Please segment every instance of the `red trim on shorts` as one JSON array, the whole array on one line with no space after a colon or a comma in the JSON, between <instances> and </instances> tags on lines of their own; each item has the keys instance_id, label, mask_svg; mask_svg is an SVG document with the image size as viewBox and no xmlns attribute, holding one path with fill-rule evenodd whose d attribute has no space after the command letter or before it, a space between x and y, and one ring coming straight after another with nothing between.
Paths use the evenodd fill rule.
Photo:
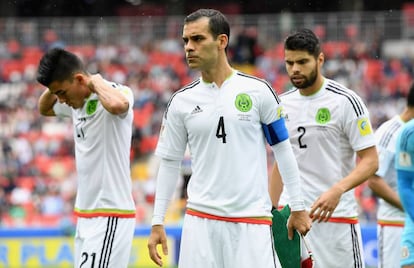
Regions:
<instances>
[{"instance_id":1,"label":"red trim on shorts","mask_svg":"<svg viewBox=\"0 0 414 268\"><path fill-rule=\"evenodd\" d=\"M135 214L131 214L115 213L96 212L92 213L82 213L78 211L74 211L74 214L79 217L85 218L102 217L109 217L128 218L135 218Z\"/></svg>"},{"instance_id":2,"label":"red trim on shorts","mask_svg":"<svg viewBox=\"0 0 414 268\"><path fill-rule=\"evenodd\" d=\"M250 217L228 217L218 216L190 209L186 209L186 214L198 217L210 219L215 220L230 222L247 223L254 224L258 224L271 225L272 221L270 217L256 217L258 218Z\"/></svg>"},{"instance_id":3,"label":"red trim on shorts","mask_svg":"<svg viewBox=\"0 0 414 268\"><path fill-rule=\"evenodd\" d=\"M351 218L333 217L331 217L328 221L328 222L339 223L356 224L359 222L358 218L355 217Z\"/></svg>"},{"instance_id":4,"label":"red trim on shorts","mask_svg":"<svg viewBox=\"0 0 414 268\"><path fill-rule=\"evenodd\" d=\"M383 227L385 226L402 227L404 227L404 222L400 221L391 221L383 220L379 220L377 221L378 225L379 225Z\"/></svg>"}]
</instances>

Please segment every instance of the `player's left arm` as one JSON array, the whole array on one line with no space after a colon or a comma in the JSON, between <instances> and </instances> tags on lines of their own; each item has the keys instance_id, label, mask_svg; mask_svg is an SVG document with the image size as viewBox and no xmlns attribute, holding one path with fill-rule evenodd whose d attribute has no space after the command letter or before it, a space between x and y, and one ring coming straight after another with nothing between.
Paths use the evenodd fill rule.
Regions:
<instances>
[{"instance_id":1,"label":"player's left arm","mask_svg":"<svg viewBox=\"0 0 414 268\"><path fill-rule=\"evenodd\" d=\"M271 147L275 159L277 163L277 169L275 166L270 182L270 186L274 186L278 187L283 182L289 197L289 204L291 211L291 215L288 220L288 238L293 240L294 230L305 235L310 229L311 225L311 221L307 211L305 209L304 201L302 195L301 183L299 175L299 170L295 156L294 156L292 147L288 137L288 132L286 128L285 122L282 116L275 121L269 124L263 124L263 129L266 139ZM269 192L273 197L273 199L278 199L277 195L280 195L281 188L269 190Z\"/></svg>"},{"instance_id":2,"label":"player's left arm","mask_svg":"<svg viewBox=\"0 0 414 268\"><path fill-rule=\"evenodd\" d=\"M346 192L352 189L366 181L370 177L374 175L378 168L378 156L377 151L375 145L367 148L357 151L358 160L355 168L344 178L335 185L333 186L339 188Z\"/></svg>"},{"instance_id":3,"label":"player's left arm","mask_svg":"<svg viewBox=\"0 0 414 268\"><path fill-rule=\"evenodd\" d=\"M383 199L390 204L395 207L401 210L402 211L404 210L400 199L398 194L385 180L385 179L380 176L376 175L372 175L368 180L368 184L369 188L373 191L375 195Z\"/></svg>"},{"instance_id":4,"label":"player's left arm","mask_svg":"<svg viewBox=\"0 0 414 268\"><path fill-rule=\"evenodd\" d=\"M345 177L332 186L329 190L320 195L318 199L313 204L310 211L310 215L314 221L328 221L338 204L342 194L352 189L366 181L370 176L374 175L378 167L378 155L375 145L367 148L357 151L358 161L355 168Z\"/></svg>"},{"instance_id":5,"label":"player's left arm","mask_svg":"<svg viewBox=\"0 0 414 268\"><path fill-rule=\"evenodd\" d=\"M274 157L278 167L274 177L270 179L269 186L277 187L268 192L272 195L272 203L277 204L282 188L277 188L283 183L289 197L289 205L291 210L291 214L288 220L288 235L289 239L293 239L294 231L296 230L304 235L310 230L311 224L311 220L307 211L306 212L302 192L298 164L293 152L283 114L283 107L278 96L269 84L267 89L263 91L260 115L260 119L264 135L273 152ZM274 190L276 192L270 192Z\"/></svg>"},{"instance_id":6,"label":"player's left arm","mask_svg":"<svg viewBox=\"0 0 414 268\"><path fill-rule=\"evenodd\" d=\"M276 161L273 165L271 175L269 179L269 194L272 202L272 206L276 208L278 208L279 201L281 194L283 190L283 183L278 167L277 163Z\"/></svg>"},{"instance_id":7,"label":"player's left arm","mask_svg":"<svg viewBox=\"0 0 414 268\"><path fill-rule=\"evenodd\" d=\"M117 115L123 114L128 111L130 106L130 102L123 91L124 89L119 90L115 89L99 74L95 74L90 76L87 85L92 92L96 93L101 103L106 110L111 113Z\"/></svg>"}]
</instances>

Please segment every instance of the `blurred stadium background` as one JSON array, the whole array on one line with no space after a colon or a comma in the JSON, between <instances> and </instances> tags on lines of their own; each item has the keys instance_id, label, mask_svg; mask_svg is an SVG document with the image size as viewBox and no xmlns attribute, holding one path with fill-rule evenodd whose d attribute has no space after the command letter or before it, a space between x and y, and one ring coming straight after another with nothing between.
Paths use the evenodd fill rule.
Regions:
<instances>
[{"instance_id":1,"label":"blurred stadium background","mask_svg":"<svg viewBox=\"0 0 414 268\"><path fill-rule=\"evenodd\" d=\"M199 7L216 8L227 14L232 26L229 53L230 60L235 67L269 80L279 93L290 87L289 80L284 71L283 50L283 39L289 31L300 26L313 29L323 41L323 49L327 59L324 70L326 76L342 82L359 93L368 104L374 128L388 118L401 111L407 91L413 80L414 68L414 2L361 0L343 1L226 1L134 0L119 1L97 0L49 1L20 0L0 2L0 239L0 267L71 267L72 257L71 247L74 219L72 213L76 184L76 174L74 169L72 131L70 121L41 117L37 111L37 99L43 89L35 81L36 66L43 52L51 47L60 46L76 53L83 58L91 72L99 72L108 79L129 85L135 93L135 116L131 155L132 162L131 171L137 208L137 227L130 267L153 267L147 256L146 243L153 202L157 161L153 156L163 110L172 93L199 75L188 70L183 57L181 35L183 15ZM360 202L360 219L363 224L367 267L376 267L375 224L376 198L364 184L356 190L356 197ZM185 186L184 179L189 177L188 158L183 163L183 179L176 191L176 197L168 213L167 221L173 249L177 249L185 197L183 190ZM167 263L174 265L177 257L174 251Z\"/></svg>"}]
</instances>

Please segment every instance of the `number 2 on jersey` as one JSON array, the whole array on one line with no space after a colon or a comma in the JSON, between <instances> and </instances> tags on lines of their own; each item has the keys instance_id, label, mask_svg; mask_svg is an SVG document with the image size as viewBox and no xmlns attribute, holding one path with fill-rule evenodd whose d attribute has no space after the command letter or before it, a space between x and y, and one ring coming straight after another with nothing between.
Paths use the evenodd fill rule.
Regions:
<instances>
[{"instance_id":1,"label":"number 2 on jersey","mask_svg":"<svg viewBox=\"0 0 414 268\"><path fill-rule=\"evenodd\" d=\"M300 148L307 148L307 145L303 143L302 139L306 132L306 131L305 127L300 126L297 130L301 133L298 138L299 149Z\"/></svg>"},{"instance_id":2,"label":"number 2 on jersey","mask_svg":"<svg viewBox=\"0 0 414 268\"><path fill-rule=\"evenodd\" d=\"M218 139L222 139L222 143L226 143L226 135L224 123L224 119L222 115L219 119L219 120L216 132L216 136Z\"/></svg>"}]
</instances>

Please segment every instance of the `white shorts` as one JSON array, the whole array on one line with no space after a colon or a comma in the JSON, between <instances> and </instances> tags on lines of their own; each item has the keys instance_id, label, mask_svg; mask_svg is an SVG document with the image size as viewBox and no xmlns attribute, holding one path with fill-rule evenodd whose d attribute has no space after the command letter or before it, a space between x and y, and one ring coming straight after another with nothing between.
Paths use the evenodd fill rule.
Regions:
<instances>
[{"instance_id":1,"label":"white shorts","mask_svg":"<svg viewBox=\"0 0 414 268\"><path fill-rule=\"evenodd\" d=\"M241 268L252 268L256 267L265 268L279 268L281 267L274 248L271 226L262 224L238 223L209 219L185 214L182 232L179 259L178 268L192 268L196 267L211 268L230 268L234 267Z\"/></svg>"},{"instance_id":2,"label":"white shorts","mask_svg":"<svg viewBox=\"0 0 414 268\"><path fill-rule=\"evenodd\" d=\"M74 254L74 267L82 267L123 268L128 267L135 227L135 218L101 217L96 217L94 218L78 218L75 237Z\"/></svg>"},{"instance_id":3,"label":"white shorts","mask_svg":"<svg viewBox=\"0 0 414 268\"><path fill-rule=\"evenodd\" d=\"M364 268L365 264L360 226L359 224L342 223L322 222L320 223L314 222L311 229L306 236L307 241L312 251L315 262L313 267L318 268Z\"/></svg>"},{"instance_id":4,"label":"white shorts","mask_svg":"<svg viewBox=\"0 0 414 268\"><path fill-rule=\"evenodd\" d=\"M378 268L400 268L401 250L401 237L403 230L403 226L384 226L377 224L378 252Z\"/></svg>"}]
</instances>

